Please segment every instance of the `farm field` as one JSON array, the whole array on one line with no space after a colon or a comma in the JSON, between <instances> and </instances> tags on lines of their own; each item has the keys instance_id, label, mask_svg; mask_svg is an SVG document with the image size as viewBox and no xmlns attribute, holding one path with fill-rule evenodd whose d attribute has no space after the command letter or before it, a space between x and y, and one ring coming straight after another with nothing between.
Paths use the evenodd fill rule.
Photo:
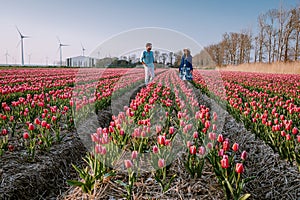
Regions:
<instances>
[{"instance_id":1,"label":"farm field","mask_svg":"<svg viewBox=\"0 0 300 200\"><path fill-rule=\"evenodd\" d=\"M300 195L300 75L290 74L270 74L224 71L194 70L194 82L186 82L179 79L177 69L157 69L155 78L148 86L143 85L144 77L144 69L81 69L20 68L0 70L0 179L0 199L23 199L44 198L73 199L150 199L191 199L297 199ZM57 173L57 177L50 179Z\"/></svg>"}]
</instances>

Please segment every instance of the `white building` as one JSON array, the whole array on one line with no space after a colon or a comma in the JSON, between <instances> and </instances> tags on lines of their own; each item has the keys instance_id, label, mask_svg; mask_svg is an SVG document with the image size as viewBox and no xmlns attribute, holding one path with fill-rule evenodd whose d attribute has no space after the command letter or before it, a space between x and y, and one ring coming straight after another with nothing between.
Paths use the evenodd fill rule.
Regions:
<instances>
[{"instance_id":1,"label":"white building","mask_svg":"<svg viewBox=\"0 0 300 200\"><path fill-rule=\"evenodd\" d=\"M83 56L79 56L75 57L67 58L67 66L70 67L92 67L96 66L97 59L95 58Z\"/></svg>"}]
</instances>

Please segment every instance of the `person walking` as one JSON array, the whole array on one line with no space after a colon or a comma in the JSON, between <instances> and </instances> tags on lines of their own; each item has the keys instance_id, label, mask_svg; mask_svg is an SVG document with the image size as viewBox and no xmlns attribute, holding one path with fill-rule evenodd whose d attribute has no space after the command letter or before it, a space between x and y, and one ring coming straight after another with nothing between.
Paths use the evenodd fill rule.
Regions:
<instances>
[{"instance_id":1,"label":"person walking","mask_svg":"<svg viewBox=\"0 0 300 200\"><path fill-rule=\"evenodd\" d=\"M183 48L184 55L182 56L181 63L179 67L179 77L183 80L187 80L191 81L193 78L192 74L193 70L192 61L191 51L187 48L185 48L184 50Z\"/></svg>"},{"instance_id":2,"label":"person walking","mask_svg":"<svg viewBox=\"0 0 300 200\"><path fill-rule=\"evenodd\" d=\"M154 71L155 69L154 58L153 51L151 51L152 47L152 45L151 43L147 43L146 46L146 50L143 51L140 58L140 61L143 65L145 70L145 83L146 85L151 81L154 79L155 75ZM149 79L150 77L150 81Z\"/></svg>"}]
</instances>

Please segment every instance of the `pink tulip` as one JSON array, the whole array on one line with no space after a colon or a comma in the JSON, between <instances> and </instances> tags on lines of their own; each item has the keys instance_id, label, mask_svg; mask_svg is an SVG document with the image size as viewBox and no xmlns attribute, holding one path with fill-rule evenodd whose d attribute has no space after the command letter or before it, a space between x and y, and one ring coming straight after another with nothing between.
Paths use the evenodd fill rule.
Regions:
<instances>
[{"instance_id":1,"label":"pink tulip","mask_svg":"<svg viewBox=\"0 0 300 200\"><path fill-rule=\"evenodd\" d=\"M213 141L216 140L216 133L210 132L209 135L209 139Z\"/></svg>"},{"instance_id":2,"label":"pink tulip","mask_svg":"<svg viewBox=\"0 0 300 200\"><path fill-rule=\"evenodd\" d=\"M200 155L204 155L206 151L205 148L206 147L200 146L199 149L199 153Z\"/></svg>"},{"instance_id":3,"label":"pink tulip","mask_svg":"<svg viewBox=\"0 0 300 200\"><path fill-rule=\"evenodd\" d=\"M164 159L159 159L158 162L158 167L161 168L165 167L165 163Z\"/></svg>"},{"instance_id":4,"label":"pink tulip","mask_svg":"<svg viewBox=\"0 0 300 200\"><path fill-rule=\"evenodd\" d=\"M133 160L137 158L138 154L138 152L136 151L132 151L131 157Z\"/></svg>"},{"instance_id":5,"label":"pink tulip","mask_svg":"<svg viewBox=\"0 0 300 200\"><path fill-rule=\"evenodd\" d=\"M158 134L162 131L162 127L159 125L157 125L156 128L156 133Z\"/></svg>"},{"instance_id":6,"label":"pink tulip","mask_svg":"<svg viewBox=\"0 0 300 200\"><path fill-rule=\"evenodd\" d=\"M131 161L129 160L124 160L124 164L127 169L131 168L133 165Z\"/></svg>"},{"instance_id":7,"label":"pink tulip","mask_svg":"<svg viewBox=\"0 0 300 200\"><path fill-rule=\"evenodd\" d=\"M171 134L171 135L175 133L175 128L173 126L169 128L169 134Z\"/></svg>"}]
</instances>

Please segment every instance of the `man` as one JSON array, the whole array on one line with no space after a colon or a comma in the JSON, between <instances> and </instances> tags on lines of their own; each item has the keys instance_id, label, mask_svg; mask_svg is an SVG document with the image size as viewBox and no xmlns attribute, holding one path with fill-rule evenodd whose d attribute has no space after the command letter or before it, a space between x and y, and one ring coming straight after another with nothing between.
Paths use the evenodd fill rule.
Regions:
<instances>
[{"instance_id":1,"label":"man","mask_svg":"<svg viewBox=\"0 0 300 200\"><path fill-rule=\"evenodd\" d=\"M151 43L147 43L146 46L146 50L142 52L141 56L140 61L143 65L145 70L145 84L147 85L149 81L149 75L150 77L150 81L152 81L153 80L155 76L154 71L155 70L154 59L153 51L151 51L152 47L152 45Z\"/></svg>"}]
</instances>

